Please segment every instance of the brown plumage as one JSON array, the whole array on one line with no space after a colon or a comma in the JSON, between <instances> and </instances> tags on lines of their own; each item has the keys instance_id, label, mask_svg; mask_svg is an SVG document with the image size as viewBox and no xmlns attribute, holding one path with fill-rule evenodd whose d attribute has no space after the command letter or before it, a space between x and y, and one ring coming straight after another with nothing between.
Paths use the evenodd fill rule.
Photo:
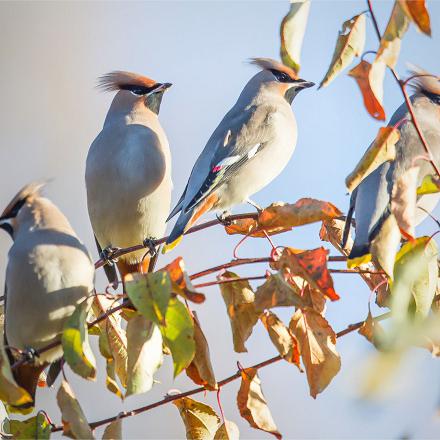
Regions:
<instances>
[{"instance_id":1,"label":"brown plumage","mask_svg":"<svg viewBox=\"0 0 440 440\"><path fill-rule=\"evenodd\" d=\"M114 71L101 76L98 80L98 88L104 91L108 92L120 90L124 88L124 86L130 85L131 86L137 86L149 88L157 84L157 82L147 77L137 74L129 72L121 71Z\"/></svg>"},{"instance_id":2,"label":"brown plumage","mask_svg":"<svg viewBox=\"0 0 440 440\"><path fill-rule=\"evenodd\" d=\"M250 63L260 67L265 70L276 70L287 74L292 80L296 80L299 78L295 71L289 67L279 62L269 58L252 58Z\"/></svg>"}]
</instances>

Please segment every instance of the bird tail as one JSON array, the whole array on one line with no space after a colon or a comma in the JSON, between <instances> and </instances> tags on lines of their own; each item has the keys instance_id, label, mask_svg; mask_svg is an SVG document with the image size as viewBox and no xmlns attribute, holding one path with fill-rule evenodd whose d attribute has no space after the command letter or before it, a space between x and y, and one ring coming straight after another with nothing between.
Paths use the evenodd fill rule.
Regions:
<instances>
[{"instance_id":1,"label":"bird tail","mask_svg":"<svg viewBox=\"0 0 440 440\"><path fill-rule=\"evenodd\" d=\"M116 264L121 275L121 279L123 280L127 274L134 273L147 273L149 270L150 261L150 257L146 256L141 262L132 263L122 259L119 259Z\"/></svg>"},{"instance_id":2,"label":"bird tail","mask_svg":"<svg viewBox=\"0 0 440 440\"><path fill-rule=\"evenodd\" d=\"M178 245L182 239L184 234L203 214L211 209L218 200L218 196L214 193L203 199L201 203L192 208L186 212L182 209L181 213L163 248L161 253L167 253Z\"/></svg>"}]
</instances>

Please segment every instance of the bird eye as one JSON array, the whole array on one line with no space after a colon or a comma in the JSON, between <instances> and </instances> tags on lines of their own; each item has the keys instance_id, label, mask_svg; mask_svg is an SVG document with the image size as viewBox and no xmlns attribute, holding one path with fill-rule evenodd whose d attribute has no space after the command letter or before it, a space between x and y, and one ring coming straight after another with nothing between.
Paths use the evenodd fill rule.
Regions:
<instances>
[{"instance_id":1,"label":"bird eye","mask_svg":"<svg viewBox=\"0 0 440 440\"><path fill-rule=\"evenodd\" d=\"M134 88L129 91L132 93L132 94L137 96L141 96L145 94L145 90L140 88Z\"/></svg>"},{"instance_id":2,"label":"bird eye","mask_svg":"<svg viewBox=\"0 0 440 440\"><path fill-rule=\"evenodd\" d=\"M275 70L271 70L272 73L276 78L279 82L292 82L292 81L291 77L287 74L286 73Z\"/></svg>"}]
</instances>

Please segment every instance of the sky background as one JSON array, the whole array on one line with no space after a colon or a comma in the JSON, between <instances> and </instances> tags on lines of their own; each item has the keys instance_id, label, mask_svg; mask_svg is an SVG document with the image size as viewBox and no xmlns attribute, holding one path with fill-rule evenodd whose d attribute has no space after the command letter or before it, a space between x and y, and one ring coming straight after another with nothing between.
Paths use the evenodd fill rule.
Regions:
<instances>
[{"instance_id":1,"label":"sky background","mask_svg":"<svg viewBox=\"0 0 440 440\"><path fill-rule=\"evenodd\" d=\"M0 92L1 172L0 207L4 207L22 185L39 178L53 178L45 193L61 208L96 259L93 237L87 214L84 180L85 160L89 146L101 128L113 95L95 90L96 78L110 70L126 70L140 73L174 85L164 98L160 118L169 138L173 158L174 202L179 198L194 163L210 135L256 69L245 62L252 56L279 57L279 25L289 6L287 1L266 2L254 1L245 2L46 2L0 2ZM358 397L361 368L374 350L367 341L355 333L338 340L337 347L342 359L342 371L315 401L309 395L306 376L285 362L260 370L263 390L279 430L287 438L333 439L400 438L440 438L440 425L436 410L440 395L440 365L426 351L414 350L384 397L365 402ZM319 91L315 88L301 92L292 104L299 126L297 150L283 173L253 199L263 207L274 201L294 202L303 196L331 201L346 213L348 202L344 181L380 127L365 111L354 79L341 75L327 88ZM247 344L249 354L234 354L230 329L225 307L218 288L207 288L207 302L195 307L209 343L216 376L219 380L235 372L237 359L246 367L277 354L260 323ZM302 78L319 83L326 72L342 22L367 8L364 1L313 1L302 52ZM195 387L183 374L172 382L172 365L168 359L157 376L161 382L150 393L129 398L123 403L104 388L104 366L97 352L99 362L98 383L87 382L67 372L89 422L156 401L173 387L183 391ZM230 260L238 237L227 237L219 226L185 238L179 248L159 260L159 267L181 254L190 273ZM404 40L398 70L404 76L408 61L440 74L440 1L429 1L433 32L431 40L411 27ZM334 276L341 300L328 306L327 317L335 332L366 317L369 291L361 280L348 275ZM184 438L184 428L176 407L168 405L123 421L124 438ZM238 423L243 438L270 438L265 434L250 428L240 418L235 403L238 381L223 388L221 398L226 418ZM276 244L306 249L320 247L317 224L274 238ZM403 100L397 86L387 73L384 102L388 119ZM55 399L55 390L40 390L36 402L58 423L60 418ZM241 247L240 256L266 256L270 250L267 241L254 238ZM0 286L2 282L11 240L4 233L0 237ZM393 6L390 1L374 1L381 31ZM368 19L366 50L377 50L377 39ZM263 265L236 270L241 275L263 275ZM215 394L194 396L217 409ZM277 314L288 323L292 311L278 308ZM434 225L428 221L418 231L434 231ZM97 290L106 285L101 272L97 277ZM249 211L248 206L239 206L234 212Z\"/></svg>"}]
</instances>

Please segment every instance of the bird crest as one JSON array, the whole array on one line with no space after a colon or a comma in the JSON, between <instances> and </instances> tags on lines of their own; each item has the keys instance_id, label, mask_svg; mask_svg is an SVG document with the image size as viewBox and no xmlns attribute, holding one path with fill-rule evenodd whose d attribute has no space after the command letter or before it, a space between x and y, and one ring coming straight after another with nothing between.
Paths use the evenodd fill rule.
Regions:
<instances>
[{"instance_id":1,"label":"bird crest","mask_svg":"<svg viewBox=\"0 0 440 440\"><path fill-rule=\"evenodd\" d=\"M433 75L417 66L411 65L409 71L410 75L431 75L429 76L420 76L413 79L410 82L411 85L416 92L426 92L435 94L440 96L440 77Z\"/></svg>"},{"instance_id":2,"label":"bird crest","mask_svg":"<svg viewBox=\"0 0 440 440\"><path fill-rule=\"evenodd\" d=\"M149 89L153 86L157 84L153 79L137 74L129 72L121 71L114 71L101 76L98 80L98 88L104 91L108 92L120 90L125 90L129 89L133 87L138 87L142 89Z\"/></svg>"},{"instance_id":3,"label":"bird crest","mask_svg":"<svg viewBox=\"0 0 440 440\"><path fill-rule=\"evenodd\" d=\"M28 184L21 189L14 197L4 210L0 217L1 218L8 218L16 216L19 210L29 198L34 197L39 195L42 187L46 185L47 181L37 181Z\"/></svg>"},{"instance_id":4,"label":"bird crest","mask_svg":"<svg viewBox=\"0 0 440 440\"><path fill-rule=\"evenodd\" d=\"M265 70L274 70L285 73L293 80L297 80L298 76L294 70L287 66L281 63L270 58L251 58L250 63L259 67Z\"/></svg>"}]
</instances>

